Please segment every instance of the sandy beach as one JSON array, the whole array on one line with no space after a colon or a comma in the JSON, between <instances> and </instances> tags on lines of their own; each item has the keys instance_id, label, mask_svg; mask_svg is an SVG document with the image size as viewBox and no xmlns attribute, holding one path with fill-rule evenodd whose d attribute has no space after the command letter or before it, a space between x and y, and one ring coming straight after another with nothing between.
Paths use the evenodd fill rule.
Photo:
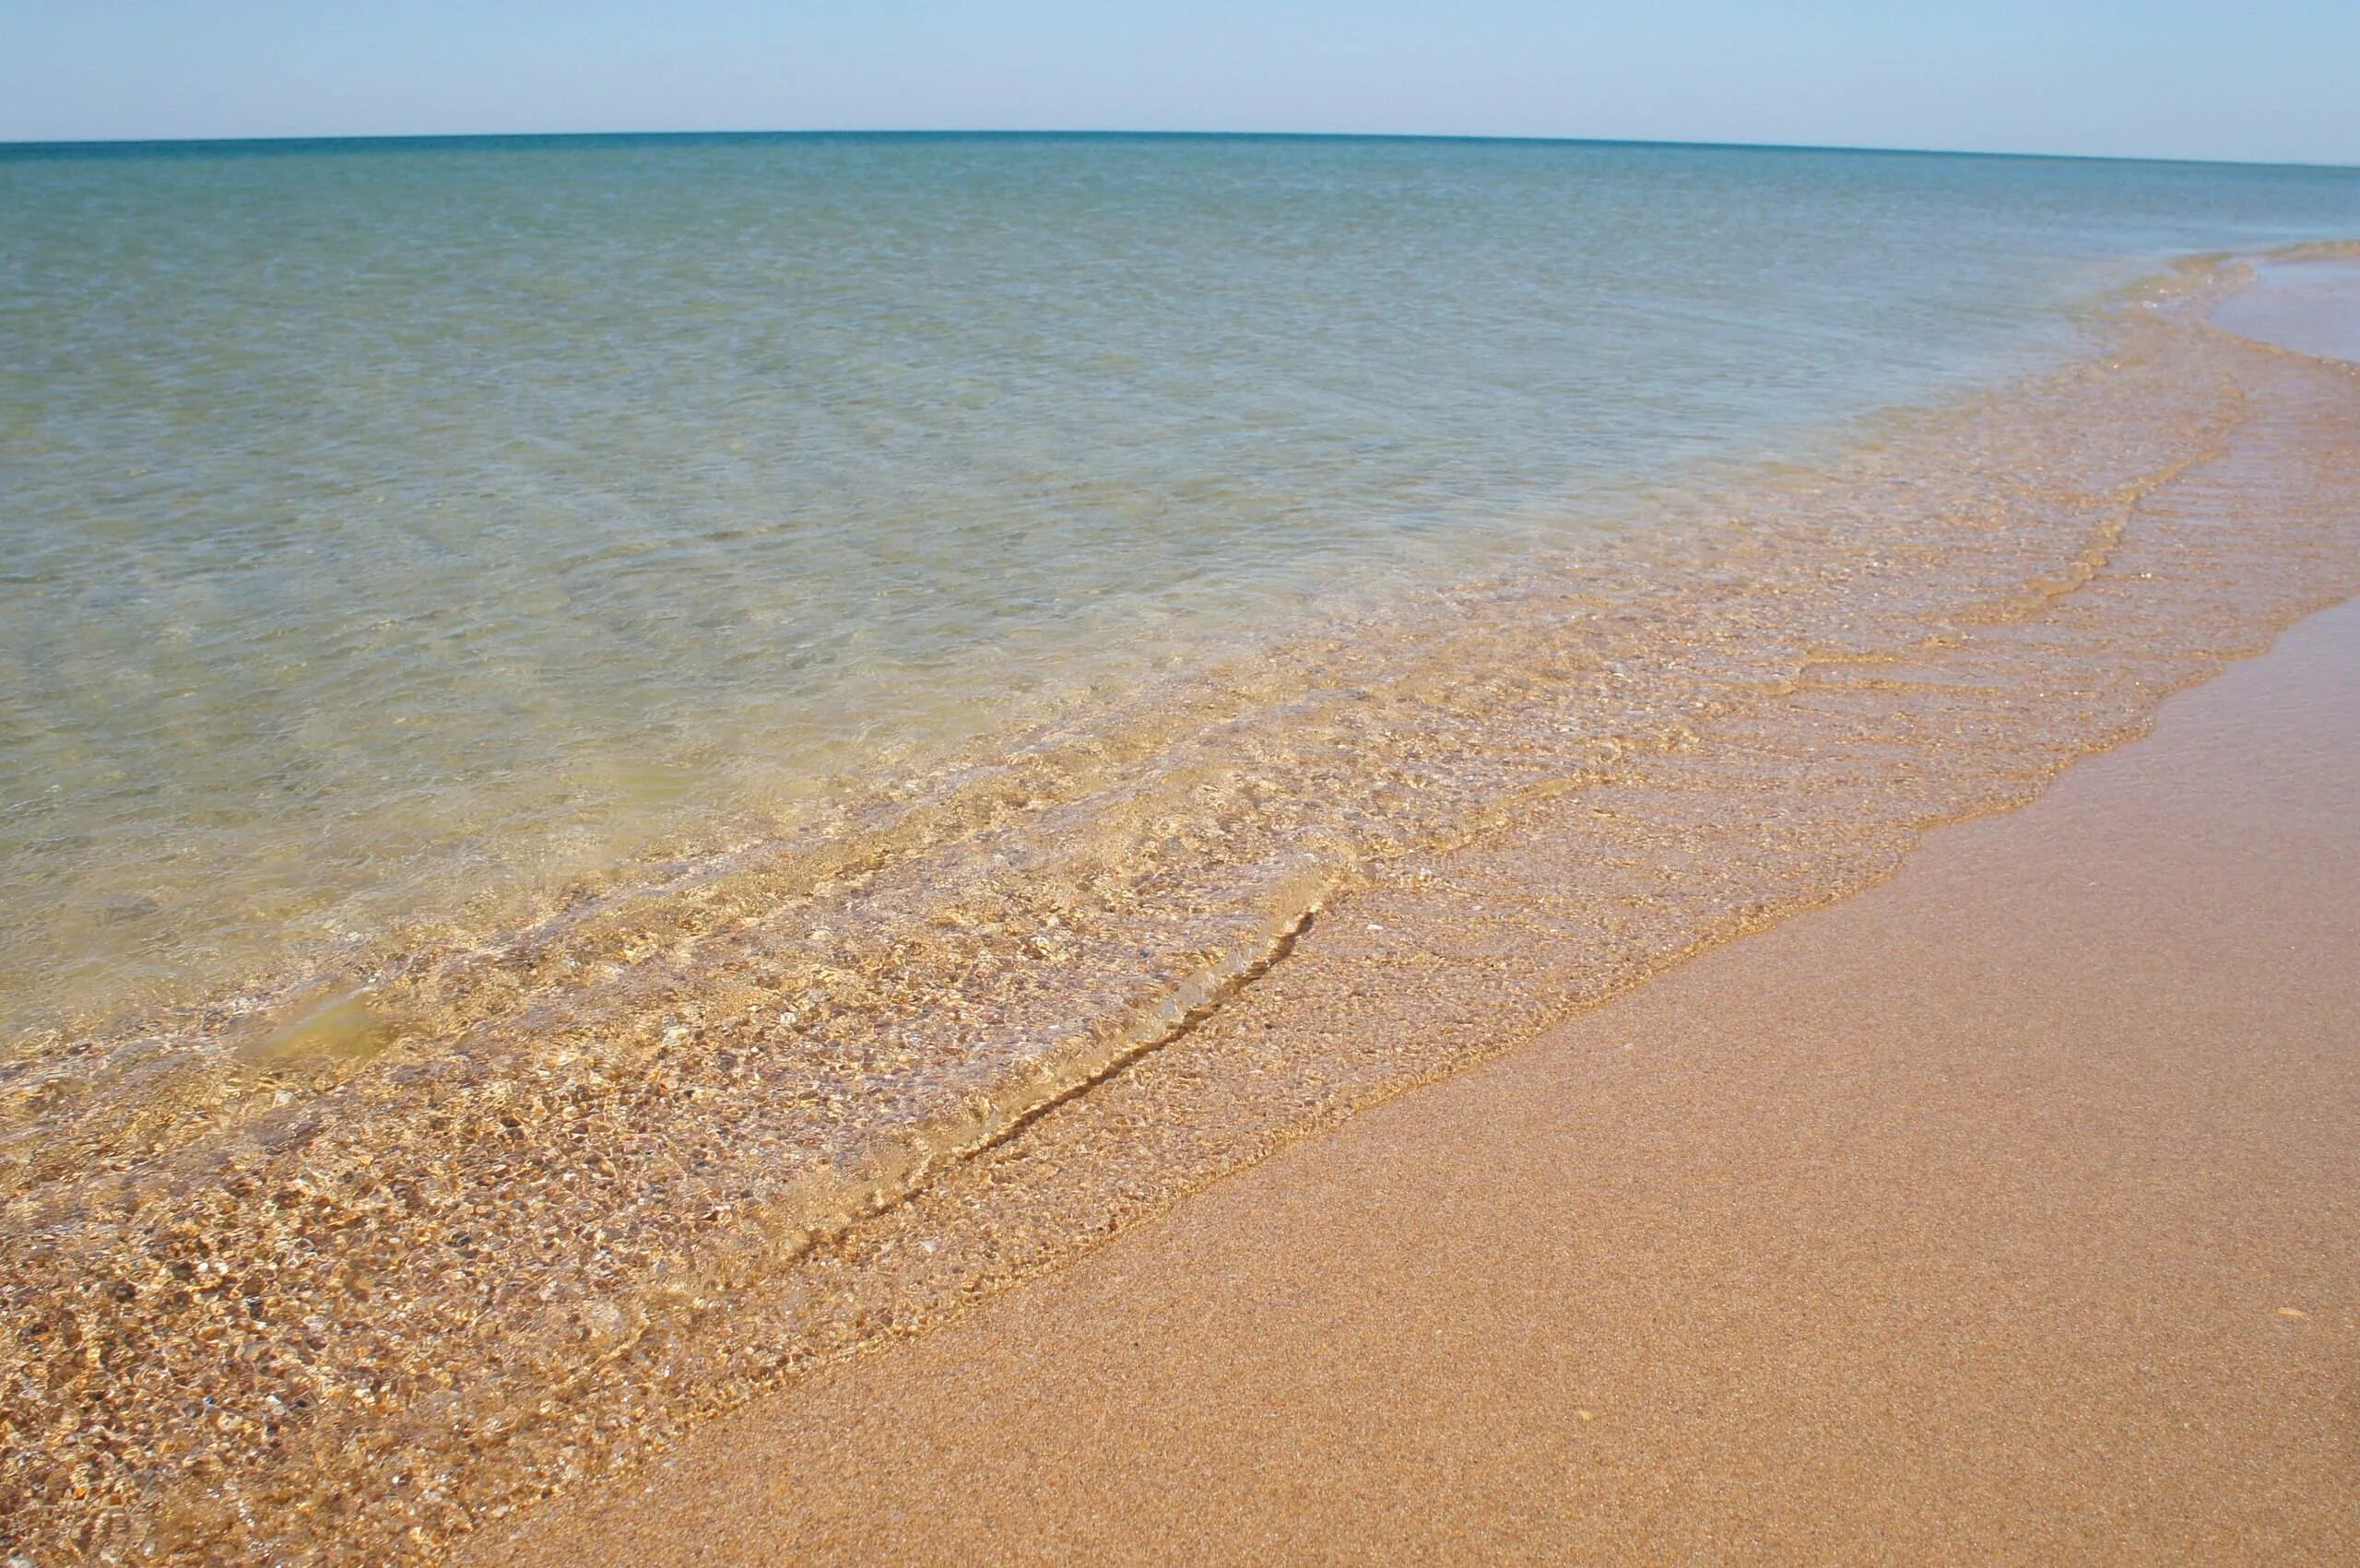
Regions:
<instances>
[{"instance_id":1,"label":"sandy beach","mask_svg":"<svg viewBox=\"0 0 2360 1568\"><path fill-rule=\"evenodd\" d=\"M0 53L0 1568L800 1568L804 1564L2360 1564L2360 6L2121 18L2115 7L1600 7L831 6L213 6L9 10Z\"/></svg>"},{"instance_id":2,"label":"sandy beach","mask_svg":"<svg viewBox=\"0 0 2360 1568\"><path fill-rule=\"evenodd\" d=\"M1081 455L1025 457L1077 507L1068 533L1001 525L1031 482L972 469L935 435L911 434L947 492L979 511L874 495L848 534L858 570L898 574L914 517L939 525L921 572L979 596L913 643L812 654L872 767L777 685L796 634L771 608L856 622L745 571L797 579L806 518L675 552L645 542L748 511L669 458L646 467L697 505L506 552L406 419L338 461L416 472L382 525L337 516L331 557L396 587L380 646L348 644L348 597L214 592L235 522L148 506L136 572L83 549L82 513L61 504L37 569L6 584L85 610L23 666L49 755L87 765L118 715L127 750L86 790L11 751L38 829L11 865L46 865L83 890L28 938L82 982L20 995L47 1021L0 1053L0 1557L52 1562L2317 1560L2349 1554L2360 363L2307 353L2360 317L2344 186L2277 171L2081 170L1807 155L1414 150L1447 192L1481 174L1504 214L1619 169L1649 222L1688 223L1664 182L1711 176L1734 209L1827 253L1797 292L1618 265L1646 308L1595 311L1579 269L1463 321L1465 235L1520 277L1552 252L1438 206L1363 286L1373 304L1411 277L1436 314L1342 360L1351 382L1441 398L1391 411L1406 443L1329 441L1310 466L1101 424L1098 364L1045 383L1091 432ZM729 210L786 163L813 172L816 212L876 195L858 169L902 169L926 197L879 210L936 211L979 171L1162 168L1207 217L1265 177L1330 168L1351 213L1398 212L1391 173L1410 152L1362 145L588 148L561 205L586 300L612 271L606 212L698 170L682 219ZM382 795L478 823L519 855L545 806L583 830L623 793L690 787L631 747L579 790L531 760L666 719L673 740L769 799L742 702L819 725L807 758L844 771L794 808L678 808L706 825L378 927L413 855L363 831ZM1522 488L1479 539L1405 492L1399 572L1362 599L1325 525L1386 449L1447 501L1479 501L1454 465L1504 472L1461 432L1572 408L1633 442L1622 477L1566 509ZM100 612L149 580L207 628L207 712L248 685L253 649L278 645L239 606L326 607L285 634L288 711L228 728L178 806L143 793L171 771L142 758L209 730L159 679L148 707L112 700L159 617ZM1238 580L1181 573L1236 622L1101 649L1068 607L1148 520ZM975 300L979 365L1092 335L1034 333L1021 223L965 228L918 249ZM17 172L45 194L53 243L94 247L73 221L75 180L121 185L124 232L203 228L212 208L171 195L176 155ZM435 595L372 550L413 526L514 572L438 641ZM429 212L471 170L525 190L561 165L476 144L403 154L419 198L382 248L414 261ZM1339 411L1316 383L1224 348L1173 406L1234 413L1234 385L1329 431ZM1529 383L1525 327L1589 320L1642 375L1590 395ZM1187 459L1292 565L1203 537L1132 462ZM541 804L509 817L456 785L418 725L502 725L513 764L471 760ZM1757 212L1749 159L1788 171L1829 213L1919 214L1881 230L1887 261L1802 208ZM207 153L191 179L360 190L360 155L249 163ZM1046 706L994 717L929 672L991 646ZM163 442L242 455L216 500L241 517L282 489L283 469L228 433ZM1201 276L1103 300L1112 331L1192 320ZM532 489L551 470L499 432L596 421L527 407L463 419ZM722 427L682 395L629 378L606 390L699 445ZM288 310L333 340L349 314L324 273L313 294L238 301L221 327ZM1028 420L986 398L918 411L994 450ZM567 635L568 616L645 627L653 665ZM717 253L653 221L626 237L655 266ZM61 302L113 331L105 278L61 269ZM1841 367L1847 409L1808 413L1779 387ZM1127 196L1084 237L1111 258L1139 252ZM738 293L781 332L810 318L750 275ZM115 994L108 955L131 943L159 1004ZM331 749L369 772L373 748L431 782L272 759ZM1357 341L1273 309L1314 360ZM833 437L890 490L875 428ZM1804 330L1731 336L1737 315L1798 311ZM72 498L99 448L63 450L53 496ZM206 865L243 866L293 902L261 902ZM836 301L848 322L905 320L890 298ZM709 356L668 339L662 361L701 386ZM2223 253L2237 213L2284 242ZM1262 617L1256 593L1343 595Z\"/></svg>"},{"instance_id":3,"label":"sandy beach","mask_svg":"<svg viewBox=\"0 0 2360 1568\"><path fill-rule=\"evenodd\" d=\"M1637 1561L2331 1562L2360 1550L2354 1396L2360 1355L2360 973L2357 970L2360 609L2345 607L2165 707L2154 735L2075 769L2031 808L1941 833L1880 888L1704 957L1504 1059L1377 1108L1333 1136L1296 1146L912 1348L859 1362L710 1427L648 1474L478 1540L473 1561L558 1564L739 1561Z\"/></svg>"},{"instance_id":4,"label":"sandy beach","mask_svg":"<svg viewBox=\"0 0 2360 1568\"><path fill-rule=\"evenodd\" d=\"M2360 1026L2360 607L2304 620L2269 652L2164 703L2152 734L2074 767L2027 808L1941 831L1870 890L1707 953L1496 1058L1294 1144L925 1337L834 1367L706 1425L654 1466L478 1535L465 1556L478 1562L1225 1561L2331 1562L2359 1552Z\"/></svg>"}]
</instances>

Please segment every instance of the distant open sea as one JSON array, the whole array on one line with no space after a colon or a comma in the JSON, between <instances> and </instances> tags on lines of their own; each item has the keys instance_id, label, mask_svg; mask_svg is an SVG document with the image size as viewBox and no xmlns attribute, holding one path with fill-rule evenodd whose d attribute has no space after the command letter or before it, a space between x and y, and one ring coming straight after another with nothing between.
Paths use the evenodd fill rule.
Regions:
<instances>
[{"instance_id":1,"label":"distant open sea","mask_svg":"<svg viewBox=\"0 0 2360 1568\"><path fill-rule=\"evenodd\" d=\"M2179 253L2360 231L2360 174L2346 171L1599 144L1223 136L785 135L0 147L0 1023L22 1032L200 998L424 925L500 921L572 878L650 851L792 820L844 783L924 771L950 747L1419 588L1502 571L1591 531L1656 526L1660 496L1720 466L1810 458L1872 412L2007 381L2059 353L2069 312Z\"/></svg>"}]
</instances>

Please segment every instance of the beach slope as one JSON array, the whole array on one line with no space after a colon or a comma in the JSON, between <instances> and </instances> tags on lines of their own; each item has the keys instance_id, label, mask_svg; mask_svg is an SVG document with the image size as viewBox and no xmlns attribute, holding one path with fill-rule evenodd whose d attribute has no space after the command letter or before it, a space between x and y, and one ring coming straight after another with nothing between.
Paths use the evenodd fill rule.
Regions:
<instances>
[{"instance_id":1,"label":"beach slope","mask_svg":"<svg viewBox=\"0 0 2360 1568\"><path fill-rule=\"evenodd\" d=\"M701 1431L667 1462L476 1540L481 1562L1600 1560L2328 1562L2360 1550L2360 609L2346 606L2164 707L2154 735L2075 768L2031 808L1940 833L1889 882L1701 958L1513 1055L1369 1112L1332 1136L1297 1145L917 1344L842 1367Z\"/></svg>"}]
</instances>

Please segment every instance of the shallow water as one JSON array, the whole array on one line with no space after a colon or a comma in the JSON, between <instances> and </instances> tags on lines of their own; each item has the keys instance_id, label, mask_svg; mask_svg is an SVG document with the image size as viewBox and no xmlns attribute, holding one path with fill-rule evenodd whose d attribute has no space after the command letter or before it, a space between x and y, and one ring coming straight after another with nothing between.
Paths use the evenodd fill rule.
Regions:
<instances>
[{"instance_id":1,"label":"shallow water","mask_svg":"<svg viewBox=\"0 0 2360 1568\"><path fill-rule=\"evenodd\" d=\"M2240 335L2313 355L2360 361L2360 259L2269 260L2257 266L2253 283L2224 301L2212 315L2216 323Z\"/></svg>"},{"instance_id":2,"label":"shallow water","mask_svg":"<svg viewBox=\"0 0 2360 1568\"><path fill-rule=\"evenodd\" d=\"M19 157L0 163L6 303L9 1008L33 1024L0 1065L0 1517L51 1553L384 1561L602 1472L800 1368L923 1325L1304 1132L1515 1041L1696 950L1880 876L1933 826L2009 805L2306 607L2360 587L2360 378L2204 324L2248 270L2158 254L2360 231L2353 174L1644 148L1179 140L814 138Z\"/></svg>"},{"instance_id":3,"label":"shallow water","mask_svg":"<svg viewBox=\"0 0 2360 1568\"><path fill-rule=\"evenodd\" d=\"M2073 311L2177 253L2360 231L2360 175L2340 171L1613 146L1231 138L821 136L597 139L0 152L0 1027L52 1041L215 998L271 1001L438 944L488 941L641 875L630 856L832 832L868 790L931 790L971 746L1047 722L1080 727L1143 689L1471 580L1511 578L1620 530L1655 530L1748 464L1821 461L1878 410L2000 383L2071 351Z\"/></svg>"}]
</instances>

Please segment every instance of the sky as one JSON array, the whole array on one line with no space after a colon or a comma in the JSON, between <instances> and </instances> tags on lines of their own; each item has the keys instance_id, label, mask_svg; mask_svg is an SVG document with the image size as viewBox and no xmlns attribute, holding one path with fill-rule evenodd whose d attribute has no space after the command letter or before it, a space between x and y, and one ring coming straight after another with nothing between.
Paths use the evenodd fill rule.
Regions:
<instances>
[{"instance_id":1,"label":"sky","mask_svg":"<svg viewBox=\"0 0 2360 1568\"><path fill-rule=\"evenodd\" d=\"M572 131L866 129L1156 129L1528 136L1910 147L2360 164L2360 0L839 0L822 5L686 0L0 0L0 141Z\"/></svg>"}]
</instances>

